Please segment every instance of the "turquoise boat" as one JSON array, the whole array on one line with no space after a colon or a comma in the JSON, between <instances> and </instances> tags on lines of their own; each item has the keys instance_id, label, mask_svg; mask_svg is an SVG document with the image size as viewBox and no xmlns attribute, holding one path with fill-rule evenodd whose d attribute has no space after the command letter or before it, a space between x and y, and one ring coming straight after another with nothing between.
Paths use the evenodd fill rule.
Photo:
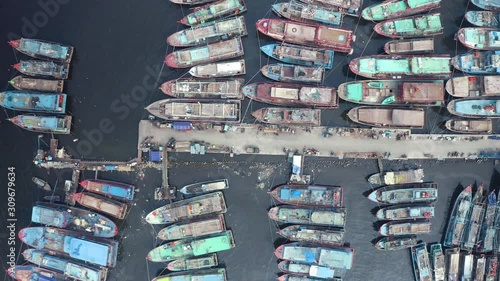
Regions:
<instances>
[{"instance_id":1,"label":"turquoise boat","mask_svg":"<svg viewBox=\"0 0 500 281\"><path fill-rule=\"evenodd\" d=\"M485 27L500 28L500 12L484 11L468 11L465 15L465 19L470 23L476 26L481 27Z\"/></svg>"},{"instance_id":2,"label":"turquoise boat","mask_svg":"<svg viewBox=\"0 0 500 281\"><path fill-rule=\"evenodd\" d=\"M296 0L291 0L290 2L278 3L272 5L272 10L280 16L291 20L312 23L319 23L326 24L334 26L340 26L343 18L343 14L330 8L323 7L311 4L307 4Z\"/></svg>"},{"instance_id":3,"label":"turquoise boat","mask_svg":"<svg viewBox=\"0 0 500 281\"><path fill-rule=\"evenodd\" d=\"M451 59L452 65L457 69L465 73L470 74L496 74L500 73L500 51L475 51L456 56Z\"/></svg>"},{"instance_id":4,"label":"turquoise boat","mask_svg":"<svg viewBox=\"0 0 500 281\"><path fill-rule=\"evenodd\" d=\"M72 117L70 116L59 117L53 116L47 116L25 115L18 115L14 117L7 120L22 128L30 131L43 133L62 134L69 134L71 130L71 123Z\"/></svg>"},{"instance_id":5,"label":"turquoise boat","mask_svg":"<svg viewBox=\"0 0 500 281\"><path fill-rule=\"evenodd\" d=\"M480 118L500 118L500 97L496 97L474 98L466 98L453 100L447 104L447 109L451 114L463 117Z\"/></svg>"},{"instance_id":6,"label":"turquoise boat","mask_svg":"<svg viewBox=\"0 0 500 281\"><path fill-rule=\"evenodd\" d=\"M485 10L496 11L500 11L500 2L496 0L472 0L471 2L476 6L480 8Z\"/></svg>"},{"instance_id":7,"label":"turquoise boat","mask_svg":"<svg viewBox=\"0 0 500 281\"><path fill-rule=\"evenodd\" d=\"M45 76L52 77L56 79L67 79L69 74L69 64L67 63L63 64L55 63L51 61L32 60L26 61L21 60L19 63L12 65L12 67L21 73L30 76Z\"/></svg>"},{"instance_id":8,"label":"turquoise boat","mask_svg":"<svg viewBox=\"0 0 500 281\"><path fill-rule=\"evenodd\" d=\"M379 20L384 20L409 16L434 9L440 7L441 0L389 0L381 3L370 6L366 8L362 11L362 17L366 20L370 20L374 21Z\"/></svg>"},{"instance_id":9,"label":"turquoise boat","mask_svg":"<svg viewBox=\"0 0 500 281\"><path fill-rule=\"evenodd\" d=\"M93 266L77 262L72 259L66 259L52 255L44 251L31 249L27 249L22 254L24 259L39 266L42 266L56 271L63 272L66 280L91 281L105 281L107 276L108 270L106 267L101 267ZM51 279L42 279L46 281Z\"/></svg>"},{"instance_id":10,"label":"turquoise boat","mask_svg":"<svg viewBox=\"0 0 500 281\"><path fill-rule=\"evenodd\" d=\"M190 272L177 273L159 276L151 280L154 281L227 281L226 273L225 269L221 268L222 269L206 270Z\"/></svg>"},{"instance_id":11,"label":"turquoise boat","mask_svg":"<svg viewBox=\"0 0 500 281\"><path fill-rule=\"evenodd\" d=\"M244 0L221 0L216 2L207 4L199 7L194 8L192 13L188 14L179 21L178 22L185 25L192 26L205 23L214 20L232 16L240 14L246 11L246 5Z\"/></svg>"},{"instance_id":12,"label":"turquoise boat","mask_svg":"<svg viewBox=\"0 0 500 281\"><path fill-rule=\"evenodd\" d=\"M461 28L457 33L457 37L462 44L467 47L472 49L483 50L500 50L500 29L488 28Z\"/></svg>"},{"instance_id":13,"label":"turquoise boat","mask_svg":"<svg viewBox=\"0 0 500 281\"><path fill-rule=\"evenodd\" d=\"M262 52L271 57L279 61L290 64L294 64L308 66L315 66L330 69L333 67L334 51L301 46L283 43L284 44L271 44L265 45L260 48Z\"/></svg>"},{"instance_id":14,"label":"turquoise boat","mask_svg":"<svg viewBox=\"0 0 500 281\"><path fill-rule=\"evenodd\" d=\"M18 40L13 40L8 42L12 47L20 52L32 57L39 59L53 60L70 63L72 57L74 49L72 46L60 44L60 43L51 42L35 39L22 38Z\"/></svg>"},{"instance_id":15,"label":"turquoise boat","mask_svg":"<svg viewBox=\"0 0 500 281\"><path fill-rule=\"evenodd\" d=\"M148 253L146 259L153 262L165 262L185 258L196 257L231 249L235 247L234 239L231 231L227 231L220 233L207 236L203 238L179 240L165 244L155 248Z\"/></svg>"},{"instance_id":16,"label":"turquoise boat","mask_svg":"<svg viewBox=\"0 0 500 281\"><path fill-rule=\"evenodd\" d=\"M440 14L436 13L437 14L433 14L421 16L416 16L405 18L390 20L376 24L374 28L374 31L383 36L394 38L409 38L427 36L433 36L437 35L442 34L444 28L442 24Z\"/></svg>"},{"instance_id":17,"label":"turquoise boat","mask_svg":"<svg viewBox=\"0 0 500 281\"><path fill-rule=\"evenodd\" d=\"M6 91L0 93L0 105L8 109L15 110L33 112L47 113L64 114L66 109L67 94L47 93L24 91Z\"/></svg>"},{"instance_id":18,"label":"turquoise boat","mask_svg":"<svg viewBox=\"0 0 500 281\"><path fill-rule=\"evenodd\" d=\"M7 274L12 278L16 280L29 281L62 281L67 280L63 273L58 272L34 265L26 265L22 266L16 265L6 270Z\"/></svg>"},{"instance_id":19,"label":"turquoise boat","mask_svg":"<svg viewBox=\"0 0 500 281\"><path fill-rule=\"evenodd\" d=\"M398 79L407 78L416 79L420 78L431 79L449 78L451 76L450 59L449 55L440 55L418 56L406 55L400 56L380 55L353 58L349 64L349 67L352 72L358 75L371 79Z\"/></svg>"},{"instance_id":20,"label":"turquoise boat","mask_svg":"<svg viewBox=\"0 0 500 281\"><path fill-rule=\"evenodd\" d=\"M274 252L277 258L293 262L297 262L310 265L316 265L344 270L349 270L352 268L354 260L354 249L347 247L327 247L311 244L290 243L279 246Z\"/></svg>"}]
</instances>

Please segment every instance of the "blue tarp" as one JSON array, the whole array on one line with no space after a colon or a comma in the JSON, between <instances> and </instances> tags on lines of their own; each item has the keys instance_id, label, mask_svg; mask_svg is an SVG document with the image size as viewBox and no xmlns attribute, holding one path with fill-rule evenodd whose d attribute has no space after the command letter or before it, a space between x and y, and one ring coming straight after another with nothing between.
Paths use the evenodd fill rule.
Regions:
<instances>
[{"instance_id":1,"label":"blue tarp","mask_svg":"<svg viewBox=\"0 0 500 281\"><path fill-rule=\"evenodd\" d=\"M190 130L191 128L191 123L189 122L173 122L173 129L177 131L183 131Z\"/></svg>"},{"instance_id":2,"label":"blue tarp","mask_svg":"<svg viewBox=\"0 0 500 281\"><path fill-rule=\"evenodd\" d=\"M313 252L306 252L305 255L306 263L311 264L309 263L314 263L315 261L315 253Z\"/></svg>"},{"instance_id":3,"label":"blue tarp","mask_svg":"<svg viewBox=\"0 0 500 281\"><path fill-rule=\"evenodd\" d=\"M162 161L161 157L161 152L159 151L150 151L149 156L149 161L152 162L160 162Z\"/></svg>"},{"instance_id":4,"label":"blue tarp","mask_svg":"<svg viewBox=\"0 0 500 281\"><path fill-rule=\"evenodd\" d=\"M105 170L109 171L116 170L117 168L117 166L115 165L106 165L104 166Z\"/></svg>"},{"instance_id":5,"label":"blue tarp","mask_svg":"<svg viewBox=\"0 0 500 281\"><path fill-rule=\"evenodd\" d=\"M280 198L284 200L289 200L291 196L291 194L290 189L286 189L284 188L280 190Z\"/></svg>"},{"instance_id":6,"label":"blue tarp","mask_svg":"<svg viewBox=\"0 0 500 281\"><path fill-rule=\"evenodd\" d=\"M300 190L293 190L291 193L291 197L293 198L297 198L301 197L302 193L302 191Z\"/></svg>"},{"instance_id":7,"label":"blue tarp","mask_svg":"<svg viewBox=\"0 0 500 281\"><path fill-rule=\"evenodd\" d=\"M84 240L67 236L64 243L64 252L68 253L71 257L103 266L107 266L107 259L110 250L107 246Z\"/></svg>"}]
</instances>

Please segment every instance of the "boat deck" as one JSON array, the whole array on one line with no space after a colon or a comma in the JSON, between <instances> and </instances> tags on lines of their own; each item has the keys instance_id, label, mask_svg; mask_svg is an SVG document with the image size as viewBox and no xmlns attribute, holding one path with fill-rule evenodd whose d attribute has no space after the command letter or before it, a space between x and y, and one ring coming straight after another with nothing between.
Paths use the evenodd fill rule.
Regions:
<instances>
[{"instance_id":1,"label":"boat deck","mask_svg":"<svg viewBox=\"0 0 500 281\"><path fill-rule=\"evenodd\" d=\"M243 47L240 38L236 38L230 40L218 42L201 47L192 48L174 52L176 56L178 64L192 64L197 62L201 62L211 60L222 59L241 55L243 51Z\"/></svg>"},{"instance_id":2,"label":"boat deck","mask_svg":"<svg viewBox=\"0 0 500 281\"><path fill-rule=\"evenodd\" d=\"M206 198L200 200L194 204L191 204L183 206L175 207L171 209L166 209L165 211L171 214L171 217L179 219L182 218L184 219L206 214L214 213L222 211L226 209L225 203L219 198Z\"/></svg>"},{"instance_id":3,"label":"boat deck","mask_svg":"<svg viewBox=\"0 0 500 281\"><path fill-rule=\"evenodd\" d=\"M215 219L210 219L202 221L181 225L167 227L166 233L168 233L168 237L172 239L178 239L182 237L198 237L204 235L213 234L221 232L225 230L224 222L217 218L213 218Z\"/></svg>"},{"instance_id":4,"label":"boat deck","mask_svg":"<svg viewBox=\"0 0 500 281\"><path fill-rule=\"evenodd\" d=\"M463 33L465 43L478 49L496 48L494 49L500 48L500 32L493 30L488 30L473 28L464 28L464 35Z\"/></svg>"},{"instance_id":5,"label":"boat deck","mask_svg":"<svg viewBox=\"0 0 500 281\"><path fill-rule=\"evenodd\" d=\"M293 246L285 245L283 249L283 258L293 261L302 262L308 264L315 263L321 266L327 266L332 268L345 269L350 269L352 266L352 262L353 256L352 252L347 249L326 248L314 247L307 247Z\"/></svg>"},{"instance_id":6,"label":"boat deck","mask_svg":"<svg viewBox=\"0 0 500 281\"><path fill-rule=\"evenodd\" d=\"M408 203L416 201L428 201L437 198L437 189L425 188L406 188L404 189L400 189L384 191L380 192L380 201L385 202L389 202Z\"/></svg>"},{"instance_id":7,"label":"boat deck","mask_svg":"<svg viewBox=\"0 0 500 281\"><path fill-rule=\"evenodd\" d=\"M194 71L189 71L191 75L195 76L204 77L219 76L223 76L240 75L245 74L245 60L237 60L239 61L234 61L217 63L213 63L204 65L200 65L196 66L192 69Z\"/></svg>"},{"instance_id":8,"label":"boat deck","mask_svg":"<svg viewBox=\"0 0 500 281\"><path fill-rule=\"evenodd\" d=\"M431 224L427 222L423 222L419 223L402 223L392 224L388 226L387 230L387 234L392 235L399 235L416 234L420 234L429 233L431 230Z\"/></svg>"},{"instance_id":9,"label":"boat deck","mask_svg":"<svg viewBox=\"0 0 500 281\"><path fill-rule=\"evenodd\" d=\"M184 103L172 102L164 105L164 109L165 115L173 117L183 117L207 119L236 119L239 115L239 111L240 109L238 104L226 103Z\"/></svg>"},{"instance_id":10,"label":"boat deck","mask_svg":"<svg viewBox=\"0 0 500 281\"><path fill-rule=\"evenodd\" d=\"M296 65L285 65L279 64L277 65L269 65L269 71L270 75L274 75L284 80L291 80L304 82L308 82L321 83L323 79L324 70L323 68L309 67L302 66Z\"/></svg>"},{"instance_id":11,"label":"boat deck","mask_svg":"<svg viewBox=\"0 0 500 281\"><path fill-rule=\"evenodd\" d=\"M186 39L182 41L187 41L189 42L198 40L202 40L208 37L220 36L225 34L238 32L242 34L246 34L246 28L245 24L244 17L237 17L237 18L221 21L215 22L211 24L193 27L182 32L185 38Z\"/></svg>"},{"instance_id":12,"label":"boat deck","mask_svg":"<svg viewBox=\"0 0 500 281\"><path fill-rule=\"evenodd\" d=\"M279 58L288 58L306 61L311 62L320 62L325 64L329 63L332 58L331 53L327 52L328 51L318 49L310 48L299 46L288 45L284 44L285 45L277 45L274 49L274 55Z\"/></svg>"},{"instance_id":13,"label":"boat deck","mask_svg":"<svg viewBox=\"0 0 500 281\"><path fill-rule=\"evenodd\" d=\"M62 92L64 82L61 80L55 80L37 79L19 76L13 79L10 83L17 89L24 90L35 90L47 92L51 92L58 93Z\"/></svg>"},{"instance_id":14,"label":"boat deck","mask_svg":"<svg viewBox=\"0 0 500 281\"><path fill-rule=\"evenodd\" d=\"M46 57L56 60L60 60L62 61L67 59L71 59L72 52L72 48L68 46L64 46L56 43L50 43L37 40L30 39L26 39L22 38L20 41L19 48L26 52L35 54L39 54Z\"/></svg>"},{"instance_id":15,"label":"boat deck","mask_svg":"<svg viewBox=\"0 0 500 281\"><path fill-rule=\"evenodd\" d=\"M411 103L412 102L420 103L427 102L444 101L444 87L442 83L437 83L415 82L402 82L402 88L401 99L402 101Z\"/></svg>"},{"instance_id":16,"label":"boat deck","mask_svg":"<svg viewBox=\"0 0 500 281\"><path fill-rule=\"evenodd\" d=\"M430 52L434 51L434 40L431 38L427 39L421 39L403 40L399 42L397 41L393 41L389 42L388 46L388 50L390 53L397 54L415 53L420 52Z\"/></svg>"},{"instance_id":17,"label":"boat deck","mask_svg":"<svg viewBox=\"0 0 500 281\"><path fill-rule=\"evenodd\" d=\"M79 200L81 204L92 209L98 210L108 214L112 214L114 216L118 218L122 218L125 216L127 209L127 205L119 202L94 195L91 195L83 193Z\"/></svg>"},{"instance_id":18,"label":"boat deck","mask_svg":"<svg viewBox=\"0 0 500 281\"><path fill-rule=\"evenodd\" d=\"M421 127L425 126L425 112L418 110L393 109L387 108L388 109L378 108L377 109L371 108L359 108L357 116L359 121L364 123L381 125L398 126Z\"/></svg>"}]
</instances>

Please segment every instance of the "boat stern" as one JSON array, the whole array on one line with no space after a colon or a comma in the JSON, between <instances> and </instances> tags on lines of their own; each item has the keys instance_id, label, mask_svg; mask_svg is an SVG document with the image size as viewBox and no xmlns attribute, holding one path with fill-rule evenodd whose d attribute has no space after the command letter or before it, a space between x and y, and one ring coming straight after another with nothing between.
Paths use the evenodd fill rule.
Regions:
<instances>
[{"instance_id":1,"label":"boat stern","mask_svg":"<svg viewBox=\"0 0 500 281\"><path fill-rule=\"evenodd\" d=\"M255 25L256 25L257 30L263 34L267 35L269 30L270 19L261 19L257 21Z\"/></svg>"}]
</instances>

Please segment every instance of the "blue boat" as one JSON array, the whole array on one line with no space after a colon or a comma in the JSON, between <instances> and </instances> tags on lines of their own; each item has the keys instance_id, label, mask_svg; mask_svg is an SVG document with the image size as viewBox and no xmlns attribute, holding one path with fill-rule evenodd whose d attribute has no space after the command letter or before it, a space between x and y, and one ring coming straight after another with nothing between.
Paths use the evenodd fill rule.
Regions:
<instances>
[{"instance_id":1,"label":"blue boat","mask_svg":"<svg viewBox=\"0 0 500 281\"><path fill-rule=\"evenodd\" d=\"M118 253L118 241L101 239L93 239L78 232L55 228L47 227L28 227L19 231L18 235L20 240L29 246L41 250L45 250L56 253L61 256L69 257L83 261L107 267L115 267Z\"/></svg>"},{"instance_id":2,"label":"blue boat","mask_svg":"<svg viewBox=\"0 0 500 281\"><path fill-rule=\"evenodd\" d=\"M27 249L22 254L26 260L39 266L41 266L58 271L63 272L65 276L65 280L92 281L105 281L107 276L108 269L104 267L99 267L88 265L75 261L72 259L67 259L51 255L45 251L32 249ZM51 280L49 279L40 279L43 280Z\"/></svg>"},{"instance_id":3,"label":"blue boat","mask_svg":"<svg viewBox=\"0 0 500 281\"><path fill-rule=\"evenodd\" d=\"M296 21L300 21L310 23L321 23L330 25L335 26L340 26L342 22L343 17L342 13L333 9L305 3L295 0L291 0L290 2L278 3L272 5L272 10L280 16L288 19Z\"/></svg>"},{"instance_id":4,"label":"blue boat","mask_svg":"<svg viewBox=\"0 0 500 281\"><path fill-rule=\"evenodd\" d=\"M97 179L83 180L80 184L84 189L94 193L100 194L112 198L128 201L133 200L135 190L135 186L124 183Z\"/></svg>"},{"instance_id":5,"label":"blue boat","mask_svg":"<svg viewBox=\"0 0 500 281\"><path fill-rule=\"evenodd\" d=\"M22 266L16 265L17 266L11 267L7 270L7 274L12 278L16 280L37 281L62 281L66 279L63 273L61 273L41 267L34 265L26 265Z\"/></svg>"},{"instance_id":6,"label":"blue boat","mask_svg":"<svg viewBox=\"0 0 500 281\"><path fill-rule=\"evenodd\" d=\"M67 96L66 94L47 93L23 91L7 91L3 92L0 92L0 106L13 110L27 111L31 112L35 112L52 113L61 114L65 113Z\"/></svg>"},{"instance_id":7,"label":"blue boat","mask_svg":"<svg viewBox=\"0 0 500 281\"><path fill-rule=\"evenodd\" d=\"M309 67L296 65L284 64L269 64L261 67L261 73L265 76L271 79L278 81L287 82L310 83L317 83L319 84L323 82L323 80L325 69L320 67Z\"/></svg>"},{"instance_id":8,"label":"blue boat","mask_svg":"<svg viewBox=\"0 0 500 281\"><path fill-rule=\"evenodd\" d=\"M500 12L484 11L468 11L465 15L465 19L470 23L476 26L481 27L485 27L500 28Z\"/></svg>"},{"instance_id":9,"label":"blue boat","mask_svg":"<svg viewBox=\"0 0 500 281\"><path fill-rule=\"evenodd\" d=\"M412 261L414 272L415 280L422 281L429 280L433 280L433 272L428 252L426 243L422 243L418 245L411 247L411 251Z\"/></svg>"},{"instance_id":10,"label":"blue boat","mask_svg":"<svg viewBox=\"0 0 500 281\"><path fill-rule=\"evenodd\" d=\"M472 0L471 2L476 6L482 9L487 10L496 11L500 11L500 2L496 0Z\"/></svg>"},{"instance_id":11,"label":"blue boat","mask_svg":"<svg viewBox=\"0 0 500 281\"><path fill-rule=\"evenodd\" d=\"M447 109L451 114L463 117L478 118L500 118L500 97L487 97L483 98L466 98L453 100L447 104Z\"/></svg>"},{"instance_id":12,"label":"blue boat","mask_svg":"<svg viewBox=\"0 0 500 281\"><path fill-rule=\"evenodd\" d=\"M32 57L40 59L55 60L57 61L70 62L73 54L74 48L71 46L58 43L45 41L44 40L22 38L18 40L13 40L8 42L11 46L20 52Z\"/></svg>"},{"instance_id":13,"label":"blue boat","mask_svg":"<svg viewBox=\"0 0 500 281\"><path fill-rule=\"evenodd\" d=\"M473 52L467 53L453 57L451 61L454 67L459 70L465 73L470 74L496 74L500 73L500 51L475 51Z\"/></svg>"},{"instance_id":14,"label":"blue boat","mask_svg":"<svg viewBox=\"0 0 500 281\"><path fill-rule=\"evenodd\" d=\"M289 44L269 44L261 47L261 51L267 55L275 59L286 63L293 64L308 66L313 66L322 67L328 69L332 69L334 56L334 51L301 46Z\"/></svg>"},{"instance_id":15,"label":"blue boat","mask_svg":"<svg viewBox=\"0 0 500 281\"><path fill-rule=\"evenodd\" d=\"M102 215L94 212L64 205L45 203L37 203L32 209L32 215L31 220L33 222L70 230L79 231L93 235L97 237L104 237L108 238L113 237L117 234L118 230L116 225L114 222Z\"/></svg>"}]
</instances>

